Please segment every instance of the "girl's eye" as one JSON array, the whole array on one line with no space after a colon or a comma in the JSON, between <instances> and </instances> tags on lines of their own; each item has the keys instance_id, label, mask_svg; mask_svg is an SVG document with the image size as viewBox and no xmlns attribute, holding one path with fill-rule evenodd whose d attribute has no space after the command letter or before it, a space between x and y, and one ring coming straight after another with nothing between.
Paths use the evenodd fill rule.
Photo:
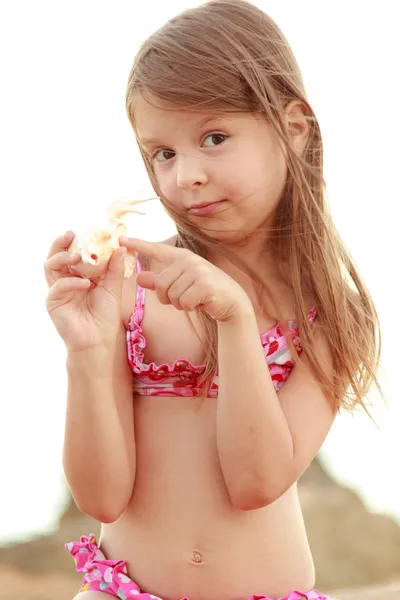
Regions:
<instances>
[{"instance_id":1,"label":"girl's eye","mask_svg":"<svg viewBox=\"0 0 400 600\"><path fill-rule=\"evenodd\" d=\"M213 147L219 145L224 142L227 138L227 136L223 134L218 133L214 133L207 136L202 144L206 147ZM152 159L158 162L166 162L174 158L175 154L173 151L164 149L156 151L152 156Z\"/></svg>"},{"instance_id":2,"label":"girl's eye","mask_svg":"<svg viewBox=\"0 0 400 600\"><path fill-rule=\"evenodd\" d=\"M153 154L152 158L158 162L165 162L169 160L174 157L174 152L167 150L159 150Z\"/></svg>"},{"instance_id":3,"label":"girl's eye","mask_svg":"<svg viewBox=\"0 0 400 600\"><path fill-rule=\"evenodd\" d=\"M227 136L223 134L211 134L206 137L204 141L204 146L208 147L212 147L215 145L219 145L224 142L227 138Z\"/></svg>"}]
</instances>

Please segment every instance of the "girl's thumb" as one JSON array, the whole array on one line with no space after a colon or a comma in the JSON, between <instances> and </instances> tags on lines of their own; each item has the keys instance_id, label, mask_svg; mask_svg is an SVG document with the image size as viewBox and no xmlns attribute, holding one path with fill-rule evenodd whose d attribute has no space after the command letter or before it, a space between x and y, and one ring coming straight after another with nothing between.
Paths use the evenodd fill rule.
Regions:
<instances>
[{"instance_id":1,"label":"girl's thumb","mask_svg":"<svg viewBox=\"0 0 400 600\"><path fill-rule=\"evenodd\" d=\"M155 278L156 280L155 274L150 271L141 271L141 272L137 274L137 276L136 281L138 286L148 289L153 290L155 289Z\"/></svg>"},{"instance_id":2,"label":"girl's thumb","mask_svg":"<svg viewBox=\"0 0 400 600\"><path fill-rule=\"evenodd\" d=\"M103 288L115 297L121 299L125 268L124 257L126 250L124 247L120 247L118 250L114 251L109 261L102 285Z\"/></svg>"}]
</instances>

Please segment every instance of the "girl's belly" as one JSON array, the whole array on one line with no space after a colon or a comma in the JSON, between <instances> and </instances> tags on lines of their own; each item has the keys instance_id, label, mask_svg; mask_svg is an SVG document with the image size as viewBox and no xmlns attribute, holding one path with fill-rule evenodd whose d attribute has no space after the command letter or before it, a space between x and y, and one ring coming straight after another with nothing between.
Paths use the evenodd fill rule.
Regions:
<instances>
[{"instance_id":1,"label":"girl's belly","mask_svg":"<svg viewBox=\"0 0 400 600\"><path fill-rule=\"evenodd\" d=\"M307 540L295 485L272 505L256 511L241 511L232 507L219 464L216 441L216 399L171 398L152 398L138 398L135 407L137 469L134 492L128 508L117 522L103 526L100 543L107 558L126 560L129 573L142 590L169 600L175 600L187 596L192 600L241 600L255 594L279 598L294 589L307 591L314 586L314 568Z\"/></svg>"}]
</instances>

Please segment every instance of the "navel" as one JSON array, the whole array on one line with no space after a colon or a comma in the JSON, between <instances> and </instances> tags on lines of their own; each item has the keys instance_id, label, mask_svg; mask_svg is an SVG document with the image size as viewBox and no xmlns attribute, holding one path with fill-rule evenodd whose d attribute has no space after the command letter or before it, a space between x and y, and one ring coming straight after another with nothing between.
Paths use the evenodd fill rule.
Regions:
<instances>
[{"instance_id":1,"label":"navel","mask_svg":"<svg viewBox=\"0 0 400 600\"><path fill-rule=\"evenodd\" d=\"M203 558L201 553L197 551L193 551L192 553L191 560L193 563L198 564L202 564L203 562Z\"/></svg>"}]
</instances>

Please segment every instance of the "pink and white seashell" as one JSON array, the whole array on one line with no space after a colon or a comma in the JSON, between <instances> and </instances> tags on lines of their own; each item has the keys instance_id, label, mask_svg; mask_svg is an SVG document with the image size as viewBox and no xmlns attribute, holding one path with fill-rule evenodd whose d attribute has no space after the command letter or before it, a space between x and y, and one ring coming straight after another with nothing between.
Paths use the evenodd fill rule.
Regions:
<instances>
[{"instance_id":1,"label":"pink and white seashell","mask_svg":"<svg viewBox=\"0 0 400 600\"><path fill-rule=\"evenodd\" d=\"M104 277L109 260L113 252L120 246L118 237L126 235L127 229L125 218L128 213L146 214L135 208L136 204L150 200L153 200L157 198L147 198L125 202L127 203L117 202L112 203L107 210L107 214L109 221L109 226L102 228L93 228L80 235L75 235L68 249L68 252L81 255L81 261L71 268L71 272L92 280L99 285ZM124 278L130 277L133 273L135 258L134 254L126 253L124 258L125 262L125 267Z\"/></svg>"}]
</instances>

